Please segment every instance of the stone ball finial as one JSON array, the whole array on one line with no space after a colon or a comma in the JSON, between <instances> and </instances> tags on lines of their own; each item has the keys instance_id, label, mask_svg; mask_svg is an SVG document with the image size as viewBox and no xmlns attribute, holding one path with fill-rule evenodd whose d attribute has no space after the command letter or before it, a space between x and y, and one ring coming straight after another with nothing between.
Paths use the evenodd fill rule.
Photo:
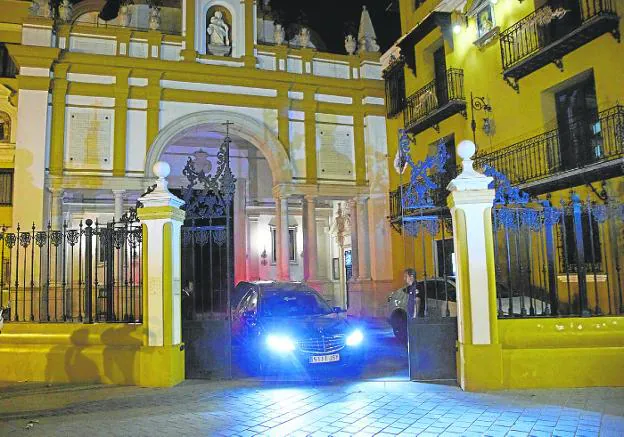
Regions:
<instances>
[{"instance_id":1,"label":"stone ball finial","mask_svg":"<svg viewBox=\"0 0 624 437\"><path fill-rule=\"evenodd\" d=\"M165 178L169 176L171 171L170 165L166 162L162 161L159 161L154 164L152 169L156 177L161 178Z\"/></svg>"},{"instance_id":2,"label":"stone ball finial","mask_svg":"<svg viewBox=\"0 0 624 437\"><path fill-rule=\"evenodd\" d=\"M476 146L472 141L468 140L463 140L458 144L457 149L457 153L462 160L470 160L474 155L476 151Z\"/></svg>"}]
</instances>

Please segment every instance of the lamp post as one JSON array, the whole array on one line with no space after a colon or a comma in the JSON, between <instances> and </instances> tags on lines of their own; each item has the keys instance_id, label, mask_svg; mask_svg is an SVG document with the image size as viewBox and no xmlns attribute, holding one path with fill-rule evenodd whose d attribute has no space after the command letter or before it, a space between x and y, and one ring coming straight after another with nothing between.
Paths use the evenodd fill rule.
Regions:
<instances>
[{"instance_id":1,"label":"lamp post","mask_svg":"<svg viewBox=\"0 0 624 437\"><path fill-rule=\"evenodd\" d=\"M476 139L476 123L474 115L475 111L484 111L488 113L491 112L492 108L486 101L486 97L475 97L471 91L471 127L473 135L473 143L477 144Z\"/></svg>"}]
</instances>

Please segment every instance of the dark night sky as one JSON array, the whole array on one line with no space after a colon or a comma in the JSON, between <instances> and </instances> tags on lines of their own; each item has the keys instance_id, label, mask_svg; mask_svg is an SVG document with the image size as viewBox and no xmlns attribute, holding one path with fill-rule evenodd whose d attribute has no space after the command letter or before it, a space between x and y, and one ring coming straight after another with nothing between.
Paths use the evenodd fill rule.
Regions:
<instances>
[{"instance_id":1,"label":"dark night sky","mask_svg":"<svg viewBox=\"0 0 624 437\"><path fill-rule=\"evenodd\" d=\"M377 41L381 48L381 52L385 51L400 35L400 25L398 12L385 12L390 0L271 0L271 7L273 11L282 11L284 24L300 22L303 11L308 26L318 33L327 46L328 51L338 53L345 53L344 44L344 39L348 28L356 36L363 4L368 8L377 36Z\"/></svg>"}]
</instances>

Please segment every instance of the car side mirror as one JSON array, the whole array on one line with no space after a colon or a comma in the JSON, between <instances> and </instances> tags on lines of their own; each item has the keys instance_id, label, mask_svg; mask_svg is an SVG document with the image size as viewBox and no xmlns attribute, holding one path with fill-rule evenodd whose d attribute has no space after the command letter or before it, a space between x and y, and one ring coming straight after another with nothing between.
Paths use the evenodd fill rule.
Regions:
<instances>
[{"instance_id":1,"label":"car side mirror","mask_svg":"<svg viewBox=\"0 0 624 437\"><path fill-rule=\"evenodd\" d=\"M341 307L333 307L333 312L337 313L341 313L346 312L346 309L342 309Z\"/></svg>"}]
</instances>

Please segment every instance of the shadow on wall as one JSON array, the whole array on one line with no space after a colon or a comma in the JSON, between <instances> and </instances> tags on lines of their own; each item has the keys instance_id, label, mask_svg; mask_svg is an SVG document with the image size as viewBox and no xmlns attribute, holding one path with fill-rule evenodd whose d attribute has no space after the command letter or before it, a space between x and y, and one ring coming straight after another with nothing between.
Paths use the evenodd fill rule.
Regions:
<instances>
[{"instance_id":1,"label":"shadow on wall","mask_svg":"<svg viewBox=\"0 0 624 437\"><path fill-rule=\"evenodd\" d=\"M135 326L128 325L121 327L112 327L102 332L99 338L87 327L79 329L73 332L70 338L69 344L55 345L48 352L46 362L45 380L49 382L105 382L119 384L137 384L139 364L137 354L142 343L140 339L131 336L136 330Z\"/></svg>"}]
</instances>

